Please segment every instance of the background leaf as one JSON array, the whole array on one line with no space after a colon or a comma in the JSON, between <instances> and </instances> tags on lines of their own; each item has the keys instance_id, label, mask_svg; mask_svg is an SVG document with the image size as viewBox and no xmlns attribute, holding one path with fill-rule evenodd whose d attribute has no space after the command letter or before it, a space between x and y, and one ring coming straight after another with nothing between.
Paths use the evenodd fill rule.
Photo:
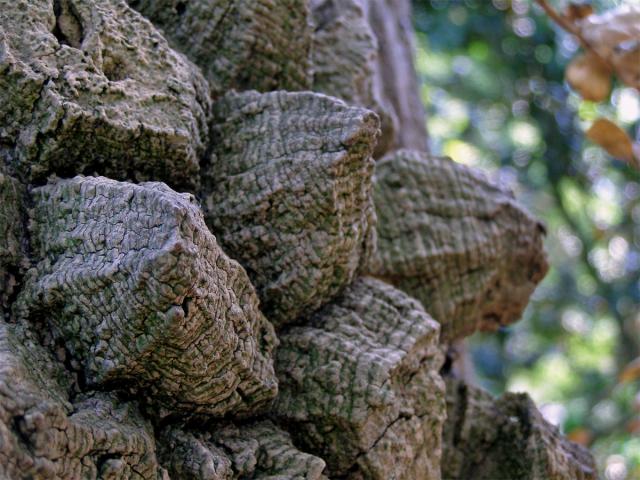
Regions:
<instances>
[{"instance_id":1,"label":"background leaf","mask_svg":"<svg viewBox=\"0 0 640 480\"><path fill-rule=\"evenodd\" d=\"M599 102L607 99L611 90L611 71L598 57L590 53L577 55L567 67L565 75L568 82L585 100Z\"/></svg>"},{"instance_id":2,"label":"background leaf","mask_svg":"<svg viewBox=\"0 0 640 480\"><path fill-rule=\"evenodd\" d=\"M617 125L608 119L602 118L598 118L586 132L586 137L599 145L615 158L631 163L635 163L633 147L632 142L628 134Z\"/></svg>"}]
</instances>

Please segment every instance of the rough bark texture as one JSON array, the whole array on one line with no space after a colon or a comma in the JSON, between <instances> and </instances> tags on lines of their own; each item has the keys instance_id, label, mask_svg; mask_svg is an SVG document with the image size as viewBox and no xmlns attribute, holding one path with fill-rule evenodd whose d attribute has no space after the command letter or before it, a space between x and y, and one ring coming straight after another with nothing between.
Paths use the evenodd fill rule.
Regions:
<instances>
[{"instance_id":1,"label":"rough bark texture","mask_svg":"<svg viewBox=\"0 0 640 480\"><path fill-rule=\"evenodd\" d=\"M161 444L159 448L161 459L175 478L187 480L224 480L237 478L250 479L269 479L324 480L328 479L322 473L325 467L325 462L319 458L300 451L292 443L289 435L269 421L261 421L241 426L227 425L212 432L190 432L173 427L164 432L160 440Z\"/></svg>"},{"instance_id":2,"label":"rough bark texture","mask_svg":"<svg viewBox=\"0 0 640 480\"><path fill-rule=\"evenodd\" d=\"M29 334L16 325L8 325L0 320L0 476L4 479L43 479L125 478L129 479L155 478L160 473L155 454L155 443L151 426L141 416L133 404L122 403L107 394L97 394L71 403L66 395L64 371Z\"/></svg>"},{"instance_id":3,"label":"rough bark texture","mask_svg":"<svg viewBox=\"0 0 640 480\"><path fill-rule=\"evenodd\" d=\"M21 276L27 265L25 228L24 219L26 214L24 205L25 189L23 185L11 176L3 174L0 168L0 321L8 312L11 301L16 292Z\"/></svg>"},{"instance_id":4,"label":"rough bark texture","mask_svg":"<svg viewBox=\"0 0 640 480\"><path fill-rule=\"evenodd\" d=\"M472 334L476 329L491 330L518 320L538 282L544 277L548 267L543 248L544 227L516 202L511 192L491 182L481 173L445 158L434 157L420 152L401 150L389 155L376 164L374 196L378 219L377 234L377 256L372 266L372 271L421 301L426 309L442 326L441 340L446 341Z\"/></svg>"},{"instance_id":5,"label":"rough bark texture","mask_svg":"<svg viewBox=\"0 0 640 480\"><path fill-rule=\"evenodd\" d=\"M313 72L313 89L342 99L349 103L371 109L377 113L381 121L381 134L375 149L376 153L384 152L391 148L397 119L387 106L383 105L378 85L374 75L378 61L378 42L363 9L363 0L312 0L312 17L314 26L312 58Z\"/></svg>"},{"instance_id":6,"label":"rough bark texture","mask_svg":"<svg viewBox=\"0 0 640 480\"><path fill-rule=\"evenodd\" d=\"M545 423L526 396L508 395L497 401L470 387L455 384L448 391L449 420L442 436L446 404L441 370L457 371L442 358L453 338L516 320L546 266L541 245L543 229L507 193L470 169L417 152L397 151L375 165L371 157L402 146L426 151L427 136L413 64L408 0L131 0L162 32L122 0L0 0L0 479L18 479L393 480L434 480L447 479L594 479L592 458ZM396 285L362 275L370 271Z\"/></svg>"},{"instance_id":7,"label":"rough bark texture","mask_svg":"<svg viewBox=\"0 0 640 480\"><path fill-rule=\"evenodd\" d=\"M229 94L214 105L213 154L203 170L203 198L206 220L226 251L246 268L260 296L264 312L276 326L282 326L318 308L354 279L360 265L374 247L374 210L371 197L371 178L373 171L372 150L378 130L378 121L374 114L361 108L349 107L336 99L319 94L275 92L265 94L247 92Z\"/></svg>"},{"instance_id":8,"label":"rough bark texture","mask_svg":"<svg viewBox=\"0 0 640 480\"><path fill-rule=\"evenodd\" d=\"M428 138L426 128L426 118L413 62L413 35L410 2L406 0L311 0L314 28L312 61L314 73L313 89L341 98L350 103L370 108L380 116L382 133L375 150L375 156L380 157L390 150L401 148L409 148L428 151Z\"/></svg>"},{"instance_id":9,"label":"rough bark texture","mask_svg":"<svg viewBox=\"0 0 640 480\"><path fill-rule=\"evenodd\" d=\"M439 479L440 434L444 417L444 389L438 373L442 360L438 345L438 325L424 311L419 303L389 285L371 278L364 278L356 281L337 299L314 315L307 326L293 327L282 334L276 362L281 391L274 408L276 415L289 426L294 439L325 460L332 478L375 479Z\"/></svg>"},{"instance_id":10,"label":"rough bark texture","mask_svg":"<svg viewBox=\"0 0 640 480\"><path fill-rule=\"evenodd\" d=\"M194 188L197 181L198 163L207 141L206 117L210 104L206 82L197 69L182 56L169 48L166 41L149 22L127 6L123 0L0 0L0 137L0 156L30 181L42 182L51 173L69 176L79 173L107 175L116 179L165 180L174 186Z\"/></svg>"},{"instance_id":11,"label":"rough bark texture","mask_svg":"<svg viewBox=\"0 0 640 480\"><path fill-rule=\"evenodd\" d=\"M230 89L268 91L282 89L295 91L309 89L311 82L310 63L311 33L308 14L308 0L129 0L129 4L145 15L166 34L172 44L200 66L209 82L212 96L216 98Z\"/></svg>"},{"instance_id":12,"label":"rough bark texture","mask_svg":"<svg viewBox=\"0 0 640 480\"><path fill-rule=\"evenodd\" d=\"M408 148L423 151L428 151L428 141L425 112L420 93L419 85L413 61L414 43L410 0L363 0L371 28L377 37L378 55L374 76L374 84L379 90L383 104L392 111L390 118L396 121L394 127L383 127L383 132L391 132L393 140L389 143L390 149Z\"/></svg>"},{"instance_id":13,"label":"rough bark texture","mask_svg":"<svg viewBox=\"0 0 640 480\"><path fill-rule=\"evenodd\" d=\"M206 227L201 213L190 194L177 194L162 183L129 184L98 177L77 177L34 189L32 247L37 263L29 274L17 305L20 314L35 323L44 322L55 338L64 343L89 386L128 385L135 391L145 390L146 402L175 411L221 415L231 412L253 412L271 400L278 391L270 355L276 340L271 326L258 309L258 300L246 274L238 264L226 256Z\"/></svg>"},{"instance_id":14,"label":"rough bark texture","mask_svg":"<svg viewBox=\"0 0 640 480\"><path fill-rule=\"evenodd\" d=\"M443 434L442 478L449 480L509 480L513 479L532 480L597 480L597 473L593 459L586 449L563 438L555 427L546 422L529 397L525 394L507 393L495 400L490 394L454 379L447 379L447 418Z\"/></svg>"}]
</instances>

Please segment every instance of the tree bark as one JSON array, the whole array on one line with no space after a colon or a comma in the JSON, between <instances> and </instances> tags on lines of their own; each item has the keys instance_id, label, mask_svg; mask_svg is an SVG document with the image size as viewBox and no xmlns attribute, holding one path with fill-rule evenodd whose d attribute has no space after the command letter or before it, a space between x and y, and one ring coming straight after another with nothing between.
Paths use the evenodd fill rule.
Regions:
<instances>
[{"instance_id":1,"label":"tree bark","mask_svg":"<svg viewBox=\"0 0 640 480\"><path fill-rule=\"evenodd\" d=\"M546 269L541 226L505 191L474 170L428 155L424 112L413 65L409 2L381 0L129 0L0 0L0 419L0 477L10 479L369 479L426 480L506 477L540 479L595 478L592 457L544 422L528 397L508 395L499 400L450 378L448 391L440 374L450 342L482 328L516 321Z\"/></svg>"},{"instance_id":2,"label":"tree bark","mask_svg":"<svg viewBox=\"0 0 640 480\"><path fill-rule=\"evenodd\" d=\"M380 90L383 103L389 106L395 119L393 140L389 150L405 148L425 151L429 151L425 112L413 60L414 52L414 36L411 17L411 0L365 0L369 22L378 42L378 60L375 67L374 82Z\"/></svg>"}]
</instances>

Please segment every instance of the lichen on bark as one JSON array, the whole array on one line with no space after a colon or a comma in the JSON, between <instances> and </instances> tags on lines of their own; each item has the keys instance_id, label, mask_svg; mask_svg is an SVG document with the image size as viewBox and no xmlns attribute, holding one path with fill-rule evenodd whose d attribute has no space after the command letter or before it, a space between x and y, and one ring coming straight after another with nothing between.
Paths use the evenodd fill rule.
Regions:
<instances>
[{"instance_id":1,"label":"lichen on bark","mask_svg":"<svg viewBox=\"0 0 640 480\"><path fill-rule=\"evenodd\" d=\"M9 314L10 307L13 298L17 292L21 278L28 265L26 231L26 207L25 203L26 189L18 180L11 176L4 174L0 167L0 320Z\"/></svg>"},{"instance_id":2,"label":"lichen on bark","mask_svg":"<svg viewBox=\"0 0 640 480\"><path fill-rule=\"evenodd\" d=\"M34 190L32 245L35 265L29 272L15 309L22 318L45 325L54 337L62 341L78 363L78 367L88 385L103 388L109 385L143 393L143 401L158 407L156 415L172 412L216 415L252 413L269 403L278 390L270 356L276 341L272 327L259 310L257 297L244 269L222 251L207 228L193 195L176 193L162 183L129 184L100 177L76 177L69 180L61 180Z\"/></svg>"},{"instance_id":3,"label":"lichen on bark","mask_svg":"<svg viewBox=\"0 0 640 480\"><path fill-rule=\"evenodd\" d=\"M585 448L564 438L556 428L544 419L529 396L525 394L506 393L496 400L487 392L449 377L446 382L447 386L447 420L444 427L443 442L442 477L451 480L506 480L510 479L535 480L594 480L598 478L593 458Z\"/></svg>"},{"instance_id":4,"label":"lichen on bark","mask_svg":"<svg viewBox=\"0 0 640 480\"><path fill-rule=\"evenodd\" d=\"M378 119L372 112L347 105L336 99L321 94L278 92L267 93L246 92L228 94L213 106L212 155L203 168L202 195L206 221L226 251L245 267L260 296L264 312L277 327L290 323L320 307L354 279L375 246L374 227L375 217L371 194L371 176L373 172L372 150L378 131Z\"/></svg>"},{"instance_id":5,"label":"lichen on bark","mask_svg":"<svg viewBox=\"0 0 640 480\"><path fill-rule=\"evenodd\" d=\"M0 149L0 154L25 180L41 183L52 173L69 176L81 173L107 175L116 179L163 180L177 187L195 189L198 178L198 165L208 140L207 117L210 106L208 88L202 74L182 55L170 49L165 39L150 23L120 0L1 0L0 5L0 115L0 138L7 147Z\"/></svg>"},{"instance_id":6,"label":"lichen on bark","mask_svg":"<svg viewBox=\"0 0 640 480\"><path fill-rule=\"evenodd\" d=\"M315 314L307 325L291 327L280 336L282 343L277 352L276 367L280 383L280 392L274 407L275 414L290 431L295 441L326 461L330 478L375 479L440 479L440 438L444 414L444 388L438 372L443 360L438 345L439 326L424 311L418 302L387 284L371 278L359 279L346 289L341 296Z\"/></svg>"},{"instance_id":7,"label":"lichen on bark","mask_svg":"<svg viewBox=\"0 0 640 480\"><path fill-rule=\"evenodd\" d=\"M271 422L262 420L249 423L239 426L227 424L210 431L190 431L172 427L161 434L159 447L160 457L171 473L177 478L187 480L229 480L237 478L258 480L277 479L314 480L328 480L322 473L325 467L325 462L316 456L298 450L293 444L289 435Z\"/></svg>"},{"instance_id":8,"label":"lichen on bark","mask_svg":"<svg viewBox=\"0 0 640 480\"><path fill-rule=\"evenodd\" d=\"M374 198L377 214L377 254L371 265L371 272L385 279L421 301L426 309L442 326L442 340L447 341L471 334L477 330L493 330L518 320L538 282L543 278L548 268L543 246L544 226L527 212L514 198L511 192L490 180L479 171L443 158L416 151L400 150L377 162L374 183Z\"/></svg>"},{"instance_id":9,"label":"lichen on bark","mask_svg":"<svg viewBox=\"0 0 640 480\"><path fill-rule=\"evenodd\" d=\"M20 324L9 325L0 319L0 477L8 479L22 479L45 480L53 478L67 480L86 478L113 478L150 479L159 477L161 471L155 456L155 442L151 426L139 413L135 404L120 402L115 396L99 393L78 398L72 403L67 393L66 371Z\"/></svg>"},{"instance_id":10,"label":"lichen on bark","mask_svg":"<svg viewBox=\"0 0 640 480\"><path fill-rule=\"evenodd\" d=\"M145 15L161 29L174 46L182 51L201 68L209 83L212 95L215 99L230 90L257 90L263 92L282 89L291 91L308 90L311 85L310 57L311 47L311 30L308 0L129 0L129 4Z\"/></svg>"},{"instance_id":11,"label":"lichen on bark","mask_svg":"<svg viewBox=\"0 0 640 480\"><path fill-rule=\"evenodd\" d=\"M542 248L543 228L506 191L473 170L425 153L427 136L412 57L409 0L55 0L0 0L0 471L2 479L32 479L385 480L439 480L445 478L594 479L593 459L544 422L528 397L509 394L498 400L462 384L449 388L446 399L440 371L450 342L473 331L515 321L547 267Z\"/></svg>"}]
</instances>

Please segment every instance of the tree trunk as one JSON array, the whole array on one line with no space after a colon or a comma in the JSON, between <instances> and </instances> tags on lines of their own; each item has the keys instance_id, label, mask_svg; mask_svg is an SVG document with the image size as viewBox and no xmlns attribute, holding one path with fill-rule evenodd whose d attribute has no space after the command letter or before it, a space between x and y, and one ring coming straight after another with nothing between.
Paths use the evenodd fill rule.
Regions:
<instances>
[{"instance_id":1,"label":"tree trunk","mask_svg":"<svg viewBox=\"0 0 640 480\"><path fill-rule=\"evenodd\" d=\"M395 134L390 146L392 150L405 148L428 152L428 140L426 126L426 119L413 60L414 50L414 38L411 17L411 0L364 0L366 7L369 21L378 41L378 57L375 69L374 80L380 90L383 101L390 107L395 123L393 130Z\"/></svg>"},{"instance_id":2,"label":"tree trunk","mask_svg":"<svg viewBox=\"0 0 640 480\"><path fill-rule=\"evenodd\" d=\"M453 377L444 357L451 343L479 329L490 330L517 320L547 267L542 246L544 229L510 194L477 171L428 154L425 118L413 65L409 2L382 0L62 0L0 1L0 429L0 477L11 479L302 479L596 479L591 454L561 437L524 394L496 399Z\"/></svg>"}]
</instances>

